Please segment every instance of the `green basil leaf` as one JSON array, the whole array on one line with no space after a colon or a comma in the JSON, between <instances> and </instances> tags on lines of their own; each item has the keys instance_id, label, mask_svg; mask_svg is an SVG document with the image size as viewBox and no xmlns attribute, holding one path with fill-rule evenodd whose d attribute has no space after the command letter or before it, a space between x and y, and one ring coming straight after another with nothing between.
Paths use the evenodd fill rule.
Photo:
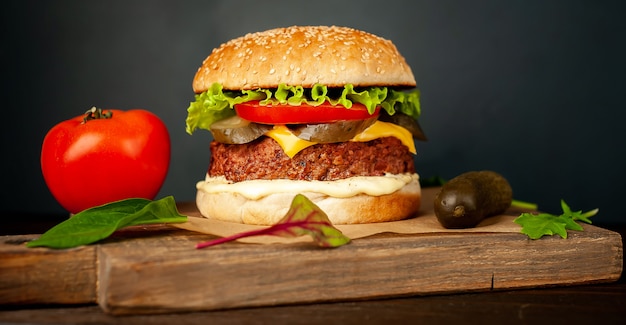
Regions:
<instances>
[{"instance_id":1,"label":"green basil leaf","mask_svg":"<svg viewBox=\"0 0 626 325\"><path fill-rule=\"evenodd\" d=\"M26 243L27 247L47 247L60 249L76 247L93 243L108 237L117 230L128 226L159 223L178 223L187 221L187 217L179 214L173 197L169 196L162 199L154 201L136 198L121 200L85 210L56 225L43 234L37 239Z\"/></svg>"}]
</instances>

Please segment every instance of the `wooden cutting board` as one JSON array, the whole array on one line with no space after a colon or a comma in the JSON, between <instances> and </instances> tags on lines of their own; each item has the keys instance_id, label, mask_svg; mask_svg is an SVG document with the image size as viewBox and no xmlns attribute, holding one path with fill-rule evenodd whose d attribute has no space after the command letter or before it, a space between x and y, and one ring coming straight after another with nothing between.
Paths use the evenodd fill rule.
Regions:
<instances>
[{"instance_id":1,"label":"wooden cutting board","mask_svg":"<svg viewBox=\"0 0 626 325\"><path fill-rule=\"evenodd\" d=\"M353 240L350 244L334 249L321 249L307 242L268 245L234 242L196 251L195 244L215 237L165 225L139 226L122 230L98 244L64 250L54 250L45 248L29 249L23 244L39 235L0 236L0 304L73 304L98 303L104 311L113 314L157 313L369 299L410 295L425 295L609 282L618 280L623 270L623 249L620 234L585 223L583 232L569 232L568 240L555 236L532 240L519 233L505 232L434 232L404 235L385 233ZM430 213L432 198L437 189L424 189L424 213ZM181 205L182 212L191 205Z\"/></svg>"}]
</instances>

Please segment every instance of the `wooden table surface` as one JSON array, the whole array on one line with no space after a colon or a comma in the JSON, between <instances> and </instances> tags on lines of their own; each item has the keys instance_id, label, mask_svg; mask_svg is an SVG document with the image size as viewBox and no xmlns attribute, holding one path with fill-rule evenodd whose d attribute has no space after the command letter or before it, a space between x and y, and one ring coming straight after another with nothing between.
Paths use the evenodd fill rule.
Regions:
<instances>
[{"instance_id":1,"label":"wooden table surface","mask_svg":"<svg viewBox=\"0 0 626 325\"><path fill-rule=\"evenodd\" d=\"M446 323L483 324L487 323L526 324L576 324L581 323L626 324L626 281L623 275L617 282L574 286L458 294L407 297L390 299L254 308L173 314L120 316L108 315L97 305L0 306L0 324L173 324L260 324L271 323L304 324L320 323L331 324L353 324L398 322L402 324L407 322L433 324ZM0 228L0 235L13 235L44 232L59 221L55 220L42 221L32 217L27 225L23 222L5 223ZM618 232L624 241L626 227L598 225L603 228Z\"/></svg>"}]
</instances>

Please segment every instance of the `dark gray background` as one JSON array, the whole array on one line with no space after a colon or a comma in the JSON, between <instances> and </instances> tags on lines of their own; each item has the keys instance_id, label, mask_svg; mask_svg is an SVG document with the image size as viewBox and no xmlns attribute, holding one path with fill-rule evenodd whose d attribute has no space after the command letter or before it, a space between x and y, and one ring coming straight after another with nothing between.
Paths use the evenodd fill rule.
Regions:
<instances>
[{"instance_id":1,"label":"dark gray background","mask_svg":"<svg viewBox=\"0 0 626 325\"><path fill-rule=\"evenodd\" d=\"M202 179L209 162L209 132L196 132L192 137L185 133L186 108L193 97L191 82L196 69L213 48L230 39L251 32L292 25L342 25L362 29L393 40L412 67L422 94L423 117L421 123L431 141L418 143L417 168L422 177L440 176L448 179L468 170L491 169L506 175L513 187L515 198L538 203L542 210L560 213L560 199L564 199L575 209L601 208L595 223L625 223L624 170L624 132L625 44L624 1L418 1L317 1L9 1L2 4L2 144L3 158L1 207L3 218L16 211L38 214L64 212L47 191L39 166L39 151L45 133L56 123L80 114L93 105L105 108L147 108L160 116L169 128L173 144L171 168L160 196L173 195L179 200L194 200L196 181Z\"/></svg>"}]
</instances>

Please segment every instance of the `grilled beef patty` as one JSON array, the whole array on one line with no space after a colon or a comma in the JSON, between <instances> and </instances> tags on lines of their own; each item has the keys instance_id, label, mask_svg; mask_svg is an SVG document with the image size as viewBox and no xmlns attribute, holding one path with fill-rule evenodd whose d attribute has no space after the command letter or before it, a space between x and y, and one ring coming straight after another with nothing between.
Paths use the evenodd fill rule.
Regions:
<instances>
[{"instance_id":1,"label":"grilled beef patty","mask_svg":"<svg viewBox=\"0 0 626 325\"><path fill-rule=\"evenodd\" d=\"M214 141L211 144L211 160L208 172L210 176L223 176L228 180L235 182L258 179L322 180L327 181L357 176L381 176L386 173L397 174L415 172L413 156L400 140L394 137L381 138L366 142L347 142L323 144L317 144L304 149L291 158L287 156L277 142L271 138L264 136L248 144L225 144Z\"/></svg>"}]
</instances>

